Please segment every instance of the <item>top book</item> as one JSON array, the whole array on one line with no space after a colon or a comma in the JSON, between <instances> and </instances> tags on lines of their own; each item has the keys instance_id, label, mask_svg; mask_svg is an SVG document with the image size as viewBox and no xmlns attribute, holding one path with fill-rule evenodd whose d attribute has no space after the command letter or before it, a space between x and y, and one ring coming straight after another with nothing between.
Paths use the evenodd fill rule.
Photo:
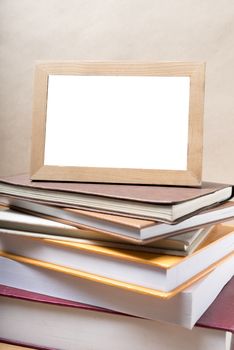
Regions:
<instances>
[{"instance_id":1,"label":"top book","mask_svg":"<svg viewBox=\"0 0 234 350\"><path fill-rule=\"evenodd\" d=\"M0 178L0 195L17 199L35 201L41 203L65 207L78 208L85 208L91 210L102 212L117 213L128 216L150 219L172 223L179 219L193 214L200 210L232 198L233 189L231 185L204 182L200 188L176 187L148 185L130 185L79 183L30 181L29 175L18 175L16 176Z\"/></svg>"}]
</instances>

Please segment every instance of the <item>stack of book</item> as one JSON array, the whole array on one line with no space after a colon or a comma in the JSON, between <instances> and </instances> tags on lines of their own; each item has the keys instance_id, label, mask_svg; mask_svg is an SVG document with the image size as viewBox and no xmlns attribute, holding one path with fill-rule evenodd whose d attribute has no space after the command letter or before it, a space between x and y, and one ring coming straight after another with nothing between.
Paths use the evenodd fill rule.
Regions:
<instances>
[{"instance_id":1,"label":"stack of book","mask_svg":"<svg viewBox=\"0 0 234 350\"><path fill-rule=\"evenodd\" d=\"M0 337L2 341L14 344L62 349L92 349L103 349L108 348L117 349L141 348L155 349L155 342L162 349L217 349L225 349L226 333L214 331L214 324L222 319L220 312L215 314L215 322L198 320L217 297L222 297L222 305L233 302L229 292L218 294L232 277L234 270L234 225L229 220L234 219L234 204L231 200L233 193L232 186L204 182L201 188L154 186L30 181L27 175L0 179L1 208L0 213L0 242L1 246L0 269L0 299L4 313L0 330ZM233 291L233 279L225 288ZM233 312L229 306L230 316L233 326ZM233 331L229 324L222 329ZM208 330L202 327L213 328Z\"/></svg>"}]
</instances>

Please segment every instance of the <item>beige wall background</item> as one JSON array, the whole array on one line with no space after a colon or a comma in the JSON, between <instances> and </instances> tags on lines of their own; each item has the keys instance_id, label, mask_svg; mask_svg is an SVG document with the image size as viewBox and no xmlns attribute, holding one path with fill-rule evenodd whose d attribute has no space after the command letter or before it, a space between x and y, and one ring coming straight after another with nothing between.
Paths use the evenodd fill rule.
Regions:
<instances>
[{"instance_id":1,"label":"beige wall background","mask_svg":"<svg viewBox=\"0 0 234 350\"><path fill-rule=\"evenodd\" d=\"M198 60L207 62L206 79L206 90L204 120L204 148L203 179L214 181L234 183L234 0L84 0L0 0L0 79L1 83L0 106L0 175L9 175L29 171L31 127L32 90L34 65L36 60L73 60L77 59L106 60L132 59L137 60Z\"/></svg>"}]
</instances>

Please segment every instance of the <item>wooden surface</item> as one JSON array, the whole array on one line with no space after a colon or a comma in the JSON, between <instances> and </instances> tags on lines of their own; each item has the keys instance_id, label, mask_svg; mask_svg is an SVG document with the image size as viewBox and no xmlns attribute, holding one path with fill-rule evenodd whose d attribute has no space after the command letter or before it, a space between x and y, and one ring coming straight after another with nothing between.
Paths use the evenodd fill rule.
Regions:
<instances>
[{"instance_id":1,"label":"wooden surface","mask_svg":"<svg viewBox=\"0 0 234 350\"><path fill-rule=\"evenodd\" d=\"M9 344L1 342L0 343L0 350L32 350L36 348L27 347L24 347L22 346Z\"/></svg>"}]
</instances>

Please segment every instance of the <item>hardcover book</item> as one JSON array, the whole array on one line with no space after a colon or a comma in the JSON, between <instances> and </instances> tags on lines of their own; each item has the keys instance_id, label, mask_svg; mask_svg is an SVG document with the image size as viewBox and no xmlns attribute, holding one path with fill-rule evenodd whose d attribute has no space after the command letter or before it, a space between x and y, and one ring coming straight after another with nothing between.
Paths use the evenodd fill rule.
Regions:
<instances>
[{"instance_id":1,"label":"hardcover book","mask_svg":"<svg viewBox=\"0 0 234 350\"><path fill-rule=\"evenodd\" d=\"M117 241L121 241L125 240L137 244L147 244L156 240L173 235L177 233L186 232L196 228L200 228L207 225L224 221L234 218L234 201L229 201L223 204L202 212L173 225L164 223L140 219L117 215L67 208L60 208L52 206L44 205L35 202L13 198L3 197L0 200L11 205L18 210L22 210L35 216L36 215L65 224L71 225L86 231L86 237L92 239L101 239ZM91 235L87 236L87 231L92 231ZM71 235L68 231L67 237ZM75 237L78 237L78 230L77 232ZM74 228L72 233L74 235Z\"/></svg>"},{"instance_id":2,"label":"hardcover book","mask_svg":"<svg viewBox=\"0 0 234 350\"><path fill-rule=\"evenodd\" d=\"M70 208L59 208L49 207L47 211L47 215L53 215L53 209L60 211L54 214L60 216L62 220L64 216L64 222L69 221L75 225L79 223L79 215L81 215L83 220L87 220L87 226L96 230L96 221L101 226L103 221L105 223L109 222L110 232L115 230L115 225L123 225L122 235L128 235L139 243L146 244L162 238L176 235L177 233L181 235L181 232L186 232L202 228L207 225L225 221L234 218L234 201L228 201L224 203L196 214L191 217L177 223L171 224L164 223L157 221L152 221L117 215L94 212ZM65 215L59 212L65 211ZM90 219L91 223L88 223ZM86 227L84 223L84 228Z\"/></svg>"},{"instance_id":3,"label":"hardcover book","mask_svg":"<svg viewBox=\"0 0 234 350\"><path fill-rule=\"evenodd\" d=\"M65 312L67 316L66 323L73 327L74 318L68 316L71 309L71 316L75 313L78 322L85 321L90 336L83 339L86 343L82 345L87 349L90 337L99 341L95 348L99 347L103 349L108 349L112 334L107 333L104 338L99 332L103 327L109 321L114 328L116 341L118 342L116 335L124 337L124 344L115 344L121 348L144 347L143 341L147 325L149 328L147 340L152 339L152 347L154 340L157 344L161 343L160 350L171 346L171 349L183 349L185 345L190 347L198 346L202 349L210 347L214 350L213 344L221 350L223 346L225 350L231 349L231 335L234 331L234 310L233 306L234 290L234 277L226 285L205 313L200 318L191 332L169 324L137 319L133 317L110 310L102 308L45 295L11 287L0 285L0 299L7 312L8 299L13 298L13 305L21 306L23 317L28 311L29 320L34 323L37 319L37 329L43 337L48 337L48 333L45 334L44 322L39 322L38 317L33 317L34 311L39 317L43 314L38 311L40 304L44 308L46 319L58 316L54 321L60 324L64 322L63 308L66 308ZM0 343L0 349L9 350L21 350L26 349L30 349L51 350L47 347L39 347L40 340L35 341L38 337L38 333L28 338L21 328L17 335L7 332L10 339L0 338L4 343ZM18 319L19 310L14 310L11 304L9 309L14 315L13 320ZM52 335L45 341L52 342L53 336L53 332L57 334L54 330L60 327L57 325L51 329ZM142 336L136 340L138 326L138 324L141 328L141 332ZM170 340L173 344L168 343L167 338L168 333L173 336ZM76 345L81 342L81 335L79 331ZM124 336L123 327L126 327L126 332L129 332L129 336ZM63 328L63 342L66 330L67 326ZM122 320L122 327L120 327L118 320ZM18 345L9 345L5 342L10 342ZM186 343L190 340L192 342L191 346ZM3 314L3 321L6 321L5 314ZM138 344L132 344L136 341L138 341ZM77 332L73 334L77 337ZM69 341L67 337L65 341Z\"/></svg>"},{"instance_id":4,"label":"hardcover book","mask_svg":"<svg viewBox=\"0 0 234 350\"><path fill-rule=\"evenodd\" d=\"M116 236L114 236L100 232L81 229L69 225L27 214L5 207L0 207L0 233L4 235L5 234L42 238L48 238L73 241L73 242L94 245L131 250L183 256L189 255L191 253L199 246L209 233L211 227L207 227L196 229L170 237L156 240L146 245L132 244Z\"/></svg>"},{"instance_id":5,"label":"hardcover book","mask_svg":"<svg viewBox=\"0 0 234 350\"><path fill-rule=\"evenodd\" d=\"M163 298L169 298L176 294L183 289L209 272L216 266L221 263L225 257L233 253L234 243L234 231L233 226L217 225L209 234L200 249L187 257L183 257L131 251L77 243L52 240L47 239L41 240L29 237L22 237L7 235L1 235L0 242L2 251L1 254L23 262L27 261L36 264L36 261L49 264L52 269L58 265L65 269L71 269L72 273L87 279L91 279L97 282L125 289L130 289L149 294Z\"/></svg>"},{"instance_id":6,"label":"hardcover book","mask_svg":"<svg viewBox=\"0 0 234 350\"><path fill-rule=\"evenodd\" d=\"M234 277L233 277L222 290L215 300L201 317L196 324L200 327L203 327L227 331L234 333Z\"/></svg>"},{"instance_id":7,"label":"hardcover book","mask_svg":"<svg viewBox=\"0 0 234 350\"><path fill-rule=\"evenodd\" d=\"M221 184L204 182L200 188L176 187L172 187L148 185L126 185L104 184L82 183L50 182L36 182L30 181L29 175L19 175L17 176L1 178L0 185L0 194L14 198L32 200L47 204L70 207L91 209L95 211L116 213L162 221L173 222L181 218L213 205L229 199L232 195L232 186Z\"/></svg>"},{"instance_id":8,"label":"hardcover book","mask_svg":"<svg viewBox=\"0 0 234 350\"><path fill-rule=\"evenodd\" d=\"M44 346L48 347L67 350L86 349L91 349L109 350L111 345L111 349L135 349L140 350L146 347L149 350L155 349L155 345L162 350L166 350L170 349L177 350L194 350L207 348L209 345L214 350L225 350L226 340L225 338L226 332L220 332L210 329L195 327L192 331L173 325L129 316L92 306L57 298L48 297L48 296L8 287L0 285L1 322L0 335L12 341L27 344ZM30 329L30 332L26 332L25 329ZM212 345L215 340L215 346Z\"/></svg>"},{"instance_id":9,"label":"hardcover book","mask_svg":"<svg viewBox=\"0 0 234 350\"><path fill-rule=\"evenodd\" d=\"M162 321L188 328L192 328L197 321L217 296L226 283L230 280L233 274L234 262L234 258L228 258L221 264L205 277L196 282L174 297L168 300L160 299L148 294L141 294L130 289L123 289L95 282L89 279L84 279L70 273L68 270L57 268L51 270L49 265L44 263L39 266L14 260L8 258L0 257L0 283L4 285L39 293L54 297L91 305L153 320ZM4 323L10 332L12 328ZM15 309L12 305L12 301L9 302L13 310ZM69 318L70 317L66 316L66 326ZM23 325L22 318L18 325ZM42 310L43 320L46 319ZM3 318L1 313L0 323ZM21 309L19 316L23 314ZM7 311L5 315L10 315ZM112 325L109 329L114 329ZM24 332L25 335L30 332ZM18 326L13 329L17 330ZM47 324L43 321L42 324Z\"/></svg>"}]
</instances>

